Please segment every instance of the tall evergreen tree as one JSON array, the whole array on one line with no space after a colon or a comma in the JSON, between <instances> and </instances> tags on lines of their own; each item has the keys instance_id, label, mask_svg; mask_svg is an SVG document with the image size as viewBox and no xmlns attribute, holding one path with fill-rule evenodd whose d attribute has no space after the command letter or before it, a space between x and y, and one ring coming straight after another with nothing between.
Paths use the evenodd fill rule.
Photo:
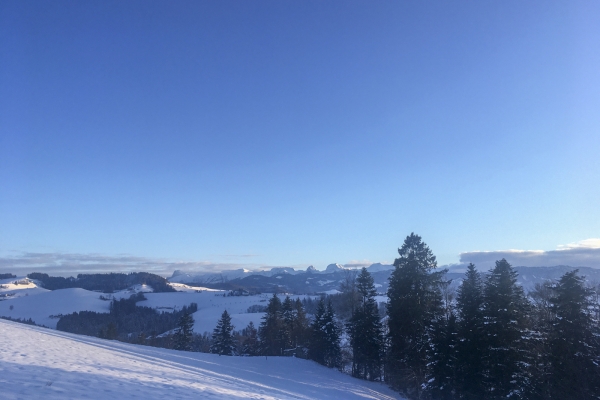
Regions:
<instances>
[{"instance_id":1,"label":"tall evergreen tree","mask_svg":"<svg viewBox=\"0 0 600 400\"><path fill-rule=\"evenodd\" d=\"M335 315L330 301L326 307L323 299L321 299L318 305L314 320L311 327L311 338L309 344L309 358L318 362L331 368L339 366L341 353L340 346L340 339L341 333L336 323Z\"/></svg>"},{"instance_id":2,"label":"tall evergreen tree","mask_svg":"<svg viewBox=\"0 0 600 400\"><path fill-rule=\"evenodd\" d=\"M427 382L424 386L428 395L433 399L440 400L452 400L458 398L457 387L457 346L458 342L457 333L457 325L456 316L452 310L449 311L436 319L429 334L428 363Z\"/></svg>"},{"instance_id":3,"label":"tall evergreen tree","mask_svg":"<svg viewBox=\"0 0 600 400\"><path fill-rule=\"evenodd\" d=\"M356 290L359 300L353 310L352 316L347 325L347 330L350 337L350 343L352 347L353 358L352 361L352 375L359 378L371 380L376 380L381 378L381 364L383 340L382 335L382 327L379 318L379 313L376 300L375 301L376 292L373 278L366 268L362 268L356 280Z\"/></svg>"},{"instance_id":4,"label":"tall evergreen tree","mask_svg":"<svg viewBox=\"0 0 600 400\"><path fill-rule=\"evenodd\" d=\"M224 311L215 328L212 335L213 343L211 347L211 353L230 356L234 354L235 350L235 345L232 332L234 327L231 323L231 318L226 309Z\"/></svg>"},{"instance_id":5,"label":"tall evergreen tree","mask_svg":"<svg viewBox=\"0 0 600 400\"><path fill-rule=\"evenodd\" d=\"M259 334L261 349L261 354L269 356L281 356L285 347L284 338L286 337L281 333L284 328L282 318L282 303L276 294L273 294L267 306L266 311L259 328Z\"/></svg>"},{"instance_id":6,"label":"tall evergreen tree","mask_svg":"<svg viewBox=\"0 0 600 400\"><path fill-rule=\"evenodd\" d=\"M292 342L292 333L296 327L296 313L294 308L294 304L290 297L287 295L282 304L282 310L281 314L282 322L282 326L280 332L281 341L283 345L284 349L289 349L296 346Z\"/></svg>"},{"instance_id":7,"label":"tall evergreen tree","mask_svg":"<svg viewBox=\"0 0 600 400\"><path fill-rule=\"evenodd\" d=\"M308 341L309 327L307 316L301 301L298 297L294 303L295 325L291 332L291 338L293 347L297 348L302 347L306 345Z\"/></svg>"},{"instance_id":8,"label":"tall evergreen tree","mask_svg":"<svg viewBox=\"0 0 600 400\"><path fill-rule=\"evenodd\" d=\"M457 297L458 329L457 358L456 363L457 389L461 399L476 400L483 398L485 394L485 387L483 383L483 366L482 362L485 346L484 340L483 291L483 282L480 274L473 264L469 264L465 277L459 288Z\"/></svg>"},{"instance_id":9,"label":"tall evergreen tree","mask_svg":"<svg viewBox=\"0 0 600 400\"><path fill-rule=\"evenodd\" d=\"M388 329L389 351L386 366L386 379L392 387L396 388L416 397L420 396L427 372L427 362L428 335L436 320L443 313L441 292L442 278L446 270L435 272L437 265L435 256L419 235L412 233L405 240L403 246L398 250L400 257L395 260L394 268L389 281L387 310L388 314Z\"/></svg>"},{"instance_id":10,"label":"tall evergreen tree","mask_svg":"<svg viewBox=\"0 0 600 400\"><path fill-rule=\"evenodd\" d=\"M577 275L578 269L563 275L553 289L554 294L551 299L552 307L555 317L550 329L549 340L551 368L550 391L553 399L600 399L600 351L598 330L593 317L590 299L591 291L585 287L583 278Z\"/></svg>"},{"instance_id":11,"label":"tall evergreen tree","mask_svg":"<svg viewBox=\"0 0 600 400\"><path fill-rule=\"evenodd\" d=\"M496 261L495 267L491 270L484 287L484 301L485 335L486 347L483 358L484 382L487 389L486 398L524 397L523 393L527 385L526 367L528 359L526 351L527 322L526 318L529 311L529 305L521 286L517 285L517 274L506 260Z\"/></svg>"},{"instance_id":12,"label":"tall evergreen tree","mask_svg":"<svg viewBox=\"0 0 600 400\"><path fill-rule=\"evenodd\" d=\"M242 355L249 356L256 356L260 354L260 343L258 339L258 332L251 320L245 329L244 329L242 333L245 338L242 348Z\"/></svg>"},{"instance_id":13,"label":"tall evergreen tree","mask_svg":"<svg viewBox=\"0 0 600 400\"><path fill-rule=\"evenodd\" d=\"M192 342L193 338L193 330L194 320L191 314L187 312L184 312L179 321L179 325L175 332L174 337L174 349L178 350L191 351Z\"/></svg>"}]
</instances>

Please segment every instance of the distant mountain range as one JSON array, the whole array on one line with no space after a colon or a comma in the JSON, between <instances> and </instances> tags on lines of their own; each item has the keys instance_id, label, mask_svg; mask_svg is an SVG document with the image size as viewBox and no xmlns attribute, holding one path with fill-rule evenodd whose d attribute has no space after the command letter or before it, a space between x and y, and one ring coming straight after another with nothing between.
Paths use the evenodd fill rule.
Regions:
<instances>
[{"instance_id":1,"label":"distant mountain range","mask_svg":"<svg viewBox=\"0 0 600 400\"><path fill-rule=\"evenodd\" d=\"M324 271L317 270L311 265L305 270L298 270L288 267L280 267L262 271L255 271L244 269L231 270L214 273L205 273L193 274L175 271L168 281L193 285L200 285L217 289L244 289L249 291L262 292L320 293L335 293L344 279L355 270L347 269L342 265L334 263L327 266ZM522 266L514 268L519 273L518 282L527 291L532 289L535 284L558 279L565 273L576 268L562 265L549 267L530 267ZM387 290L389 277L394 267L387 264L376 263L366 268L373 276L379 293L384 294ZM466 265L459 264L443 267L448 269L447 278L452 281L452 286L458 286L463 278L466 269ZM600 285L600 269L585 267L579 267L579 273L584 276L590 284Z\"/></svg>"}]
</instances>

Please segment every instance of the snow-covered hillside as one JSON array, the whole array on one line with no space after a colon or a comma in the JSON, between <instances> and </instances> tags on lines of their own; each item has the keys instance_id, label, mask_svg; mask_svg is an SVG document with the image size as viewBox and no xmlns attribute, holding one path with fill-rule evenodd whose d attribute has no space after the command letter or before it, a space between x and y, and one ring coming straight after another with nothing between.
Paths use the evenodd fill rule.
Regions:
<instances>
[{"instance_id":1,"label":"snow-covered hillside","mask_svg":"<svg viewBox=\"0 0 600 400\"><path fill-rule=\"evenodd\" d=\"M77 398L100 399L158 398L255 399L399 399L398 395L383 385L356 379L310 361L286 357L230 357L199 353L191 353L134 345L71 334L0 320L0 397L4 399L54 399Z\"/></svg>"},{"instance_id":2,"label":"snow-covered hillside","mask_svg":"<svg viewBox=\"0 0 600 400\"><path fill-rule=\"evenodd\" d=\"M143 285L137 285L129 289L110 294L95 292L77 288L50 291L39 287L32 281L22 278L4 281L0 290L0 301L0 316L26 320L31 319L37 324L55 329L60 316L82 311L109 312L110 299L127 298L136 292L145 292L146 300L136 303L140 306L152 307L161 312L172 312L196 302L199 310L193 314L195 322L194 331L198 333L212 332L224 310L228 311L236 330L245 328L251 320L258 327L265 313L248 313L248 307L255 305L266 305L272 294L263 294L248 296L226 296L226 291L216 290L179 284L171 284L179 292L163 293L152 293L150 287ZM308 296L290 296L294 299ZM279 295L282 301L286 295ZM17 286L14 282L21 282Z\"/></svg>"}]
</instances>

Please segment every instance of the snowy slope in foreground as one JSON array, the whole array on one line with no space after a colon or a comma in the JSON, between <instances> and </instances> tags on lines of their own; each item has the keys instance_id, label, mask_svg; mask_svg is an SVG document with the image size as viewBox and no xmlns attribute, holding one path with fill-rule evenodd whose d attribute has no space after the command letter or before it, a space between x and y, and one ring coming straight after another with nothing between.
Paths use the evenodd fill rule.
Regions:
<instances>
[{"instance_id":1,"label":"snowy slope in foreground","mask_svg":"<svg viewBox=\"0 0 600 400\"><path fill-rule=\"evenodd\" d=\"M80 398L101 399L114 398L123 399L134 398L281 399L399 399L398 395L383 385L359 380L306 360L280 357L228 357L209 354L181 352L127 344L71 334L0 320L0 399L51 399Z\"/></svg>"}]
</instances>

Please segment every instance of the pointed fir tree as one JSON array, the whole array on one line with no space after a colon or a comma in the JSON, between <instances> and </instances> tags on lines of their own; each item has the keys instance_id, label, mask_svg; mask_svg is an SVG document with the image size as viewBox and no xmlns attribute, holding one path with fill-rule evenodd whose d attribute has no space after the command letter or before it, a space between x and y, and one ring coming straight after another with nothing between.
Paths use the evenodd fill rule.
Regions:
<instances>
[{"instance_id":1,"label":"pointed fir tree","mask_svg":"<svg viewBox=\"0 0 600 400\"><path fill-rule=\"evenodd\" d=\"M285 344L283 340L285 336L281 334L284 328L281 313L282 315L282 303L276 294L274 293L268 304L266 311L259 328L259 335L261 350L261 354L268 356L282 356Z\"/></svg>"},{"instance_id":2,"label":"pointed fir tree","mask_svg":"<svg viewBox=\"0 0 600 400\"><path fill-rule=\"evenodd\" d=\"M551 306L555 316L550 328L549 337L550 359L551 364L550 371L550 392L553 399L600 399L600 351L598 326L592 312L593 307L590 299L591 291L584 286L584 279L577 275L578 269L563 275L558 282L552 289Z\"/></svg>"},{"instance_id":3,"label":"pointed fir tree","mask_svg":"<svg viewBox=\"0 0 600 400\"><path fill-rule=\"evenodd\" d=\"M394 269L389 279L387 311L388 315L388 335L389 349L385 375L388 382L393 388L403 391L409 396L420 397L427 372L427 363L428 335L438 317L443 314L442 299L440 288L445 270L436 272L436 259L429 247L423 242L420 236L411 233L405 240L403 246L398 250L400 257L395 260Z\"/></svg>"},{"instance_id":4,"label":"pointed fir tree","mask_svg":"<svg viewBox=\"0 0 600 400\"><path fill-rule=\"evenodd\" d=\"M194 320L191 314L186 311L181 317L178 324L178 327L175 332L173 339L174 343L174 349L179 350L187 351L191 351L192 342L193 338L193 330Z\"/></svg>"},{"instance_id":5,"label":"pointed fir tree","mask_svg":"<svg viewBox=\"0 0 600 400\"><path fill-rule=\"evenodd\" d=\"M310 359L315 361L321 364L325 364L324 358L325 350L324 327L324 319L326 311L324 300L322 298L317 305L313 321L311 325L311 334L309 344L309 350L308 354Z\"/></svg>"},{"instance_id":6,"label":"pointed fir tree","mask_svg":"<svg viewBox=\"0 0 600 400\"><path fill-rule=\"evenodd\" d=\"M258 332L254 325L252 321L250 321L246 328L245 327L242 333L245 339L242 348L242 355L249 356L256 356L260 354L260 344L258 338Z\"/></svg>"},{"instance_id":7,"label":"pointed fir tree","mask_svg":"<svg viewBox=\"0 0 600 400\"><path fill-rule=\"evenodd\" d=\"M299 298L297 298L294 303L294 307L295 323L294 327L291 332L292 345L298 350L296 351L300 350L306 346L308 341L309 329L309 325L305 310ZM297 356L301 356L300 354L296 353Z\"/></svg>"},{"instance_id":8,"label":"pointed fir tree","mask_svg":"<svg viewBox=\"0 0 600 400\"><path fill-rule=\"evenodd\" d=\"M457 361L457 344L458 344L456 315L451 309L448 313L436 319L429 334L428 362L427 383L424 385L425 391L432 399L441 400L452 400L458 398L456 389L457 385L457 373L456 369Z\"/></svg>"},{"instance_id":9,"label":"pointed fir tree","mask_svg":"<svg viewBox=\"0 0 600 400\"><path fill-rule=\"evenodd\" d=\"M282 328L280 332L281 339L284 349L290 349L294 347L294 345L292 342L292 332L294 331L296 323L296 314L294 308L294 304L289 296L286 296L282 304L282 310L281 314L282 322Z\"/></svg>"},{"instance_id":10,"label":"pointed fir tree","mask_svg":"<svg viewBox=\"0 0 600 400\"><path fill-rule=\"evenodd\" d=\"M331 301L329 300L323 320L324 324L325 350L325 365L331 368L336 368L340 366L341 354L340 343L341 335L341 331L337 323L337 322Z\"/></svg>"},{"instance_id":11,"label":"pointed fir tree","mask_svg":"<svg viewBox=\"0 0 600 400\"><path fill-rule=\"evenodd\" d=\"M338 367L340 363L341 352L340 347L340 340L341 332L337 325L335 315L330 301L326 307L322 298L318 304L314 320L311 326L311 338L309 344L309 358L331 368Z\"/></svg>"},{"instance_id":12,"label":"pointed fir tree","mask_svg":"<svg viewBox=\"0 0 600 400\"><path fill-rule=\"evenodd\" d=\"M377 380L381 378L382 353L383 349L382 327L379 318L379 313L375 297L377 293L375 289L373 278L369 272L363 267L356 279L356 289L358 301L354 307L350 321L347 324L347 331L350 337L350 342L352 349L352 375L362 379L373 380Z\"/></svg>"},{"instance_id":13,"label":"pointed fir tree","mask_svg":"<svg viewBox=\"0 0 600 400\"><path fill-rule=\"evenodd\" d=\"M457 391L462 399L475 400L483 398L485 394L485 387L483 383L483 367L482 360L485 347L484 339L483 292L483 282L481 276L472 263L468 267L465 276L458 290L457 301L458 327L457 359L456 361Z\"/></svg>"},{"instance_id":14,"label":"pointed fir tree","mask_svg":"<svg viewBox=\"0 0 600 400\"><path fill-rule=\"evenodd\" d=\"M224 311L215 328L212 335L213 343L211 347L211 353L230 356L235 354L235 345L232 332L234 327L231 323L231 318L226 309Z\"/></svg>"},{"instance_id":15,"label":"pointed fir tree","mask_svg":"<svg viewBox=\"0 0 600 400\"><path fill-rule=\"evenodd\" d=\"M522 287L517 284L517 274L506 260L496 261L495 267L491 270L484 287L484 317L485 323L484 338L486 346L483 356L484 383L487 390L486 398L493 399L505 398L509 396L515 398L522 398L526 389L528 379L526 367L528 359L526 338L528 334L527 327L527 316L530 308Z\"/></svg>"}]
</instances>

